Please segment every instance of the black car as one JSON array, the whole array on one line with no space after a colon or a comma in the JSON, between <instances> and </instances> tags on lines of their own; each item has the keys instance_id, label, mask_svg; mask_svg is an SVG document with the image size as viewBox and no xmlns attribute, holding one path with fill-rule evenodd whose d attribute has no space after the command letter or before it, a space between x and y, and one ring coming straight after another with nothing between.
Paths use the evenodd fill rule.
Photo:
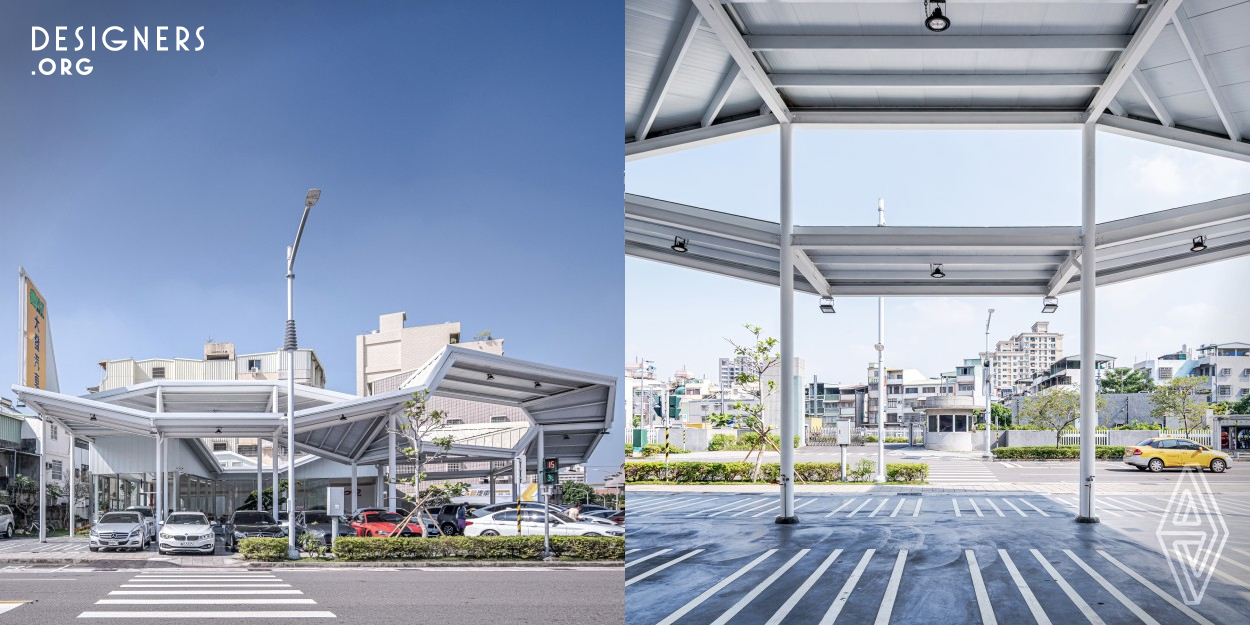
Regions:
<instances>
[{"instance_id":1,"label":"black car","mask_svg":"<svg viewBox=\"0 0 1250 625\"><path fill-rule=\"evenodd\" d=\"M312 531L321 533L325 544L329 545L331 541L329 537L331 533L333 525L332 519L325 510L309 510L297 512L296 517L297 530L302 531ZM338 537L349 537L357 535L347 518L339 517L338 532Z\"/></svg>"},{"instance_id":2,"label":"black car","mask_svg":"<svg viewBox=\"0 0 1250 625\"><path fill-rule=\"evenodd\" d=\"M433 506L425 509L429 516L438 524L439 528L444 535L455 536L463 533L463 527L461 523L469 516L467 506L463 504L450 504L439 506Z\"/></svg>"},{"instance_id":3,"label":"black car","mask_svg":"<svg viewBox=\"0 0 1250 625\"><path fill-rule=\"evenodd\" d=\"M279 524L270 513L256 510L239 510L234 512L227 523L231 534L236 542L245 538L264 537L287 537L286 529Z\"/></svg>"}]
</instances>

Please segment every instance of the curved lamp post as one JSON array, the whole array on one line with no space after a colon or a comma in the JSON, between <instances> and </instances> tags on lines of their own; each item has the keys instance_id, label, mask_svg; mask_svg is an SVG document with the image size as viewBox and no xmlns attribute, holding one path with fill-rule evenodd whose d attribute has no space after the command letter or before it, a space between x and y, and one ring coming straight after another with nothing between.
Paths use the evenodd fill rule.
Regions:
<instances>
[{"instance_id":1,"label":"curved lamp post","mask_svg":"<svg viewBox=\"0 0 1250 625\"><path fill-rule=\"evenodd\" d=\"M288 517L287 521L288 547L288 556L292 559L296 559L300 556L296 543L296 534L294 508L294 491L295 487L294 464L294 408L295 374L294 359L297 346L296 328L293 313L292 295L294 275L293 269L300 240L311 209L319 201L320 189L311 189L306 193L305 208L292 246L287 247L287 317L283 349L287 354L288 399L287 406L288 482L286 496ZM274 487L275 494L274 503L275 513L279 511L277 495L277 483ZM277 449L275 449L275 467L277 460Z\"/></svg>"}]
</instances>

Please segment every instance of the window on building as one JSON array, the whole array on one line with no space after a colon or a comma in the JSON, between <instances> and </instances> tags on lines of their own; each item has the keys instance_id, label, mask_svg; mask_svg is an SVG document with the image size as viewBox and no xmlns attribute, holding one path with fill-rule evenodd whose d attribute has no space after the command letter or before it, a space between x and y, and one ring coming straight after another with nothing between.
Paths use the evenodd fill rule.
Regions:
<instances>
[{"instance_id":1,"label":"window on building","mask_svg":"<svg viewBox=\"0 0 1250 625\"><path fill-rule=\"evenodd\" d=\"M248 359L247 364L249 371L260 371L261 367L261 359Z\"/></svg>"},{"instance_id":2,"label":"window on building","mask_svg":"<svg viewBox=\"0 0 1250 625\"><path fill-rule=\"evenodd\" d=\"M1231 396L1231 387L1227 385L1219 385L1218 388L1218 396L1224 397Z\"/></svg>"},{"instance_id":3,"label":"window on building","mask_svg":"<svg viewBox=\"0 0 1250 625\"><path fill-rule=\"evenodd\" d=\"M936 387L930 386L926 387L922 387L922 393L924 393L931 394L936 392Z\"/></svg>"},{"instance_id":4,"label":"window on building","mask_svg":"<svg viewBox=\"0 0 1250 625\"><path fill-rule=\"evenodd\" d=\"M63 463L59 460L54 460L50 462L51 467L50 472L50 479L56 481L60 481L64 479L63 474Z\"/></svg>"},{"instance_id":5,"label":"window on building","mask_svg":"<svg viewBox=\"0 0 1250 625\"><path fill-rule=\"evenodd\" d=\"M954 432L964 432L968 431L967 424L967 415L954 415Z\"/></svg>"},{"instance_id":6,"label":"window on building","mask_svg":"<svg viewBox=\"0 0 1250 625\"><path fill-rule=\"evenodd\" d=\"M1238 396L1244 396L1248 394L1250 394L1250 389L1246 388L1241 388L1238 393Z\"/></svg>"},{"instance_id":7,"label":"window on building","mask_svg":"<svg viewBox=\"0 0 1250 625\"><path fill-rule=\"evenodd\" d=\"M446 425L459 425L464 423L462 419L447 419L445 422Z\"/></svg>"},{"instance_id":8,"label":"window on building","mask_svg":"<svg viewBox=\"0 0 1250 625\"><path fill-rule=\"evenodd\" d=\"M224 442L213 442L213 451L228 451L228 444Z\"/></svg>"},{"instance_id":9,"label":"window on building","mask_svg":"<svg viewBox=\"0 0 1250 625\"><path fill-rule=\"evenodd\" d=\"M55 424L50 424L50 440L59 440L59 427Z\"/></svg>"},{"instance_id":10,"label":"window on building","mask_svg":"<svg viewBox=\"0 0 1250 625\"><path fill-rule=\"evenodd\" d=\"M1244 368L1241 373L1241 377L1250 377L1250 368Z\"/></svg>"},{"instance_id":11,"label":"window on building","mask_svg":"<svg viewBox=\"0 0 1250 625\"><path fill-rule=\"evenodd\" d=\"M506 416L492 416L490 420L491 423L504 423L509 422L509 418Z\"/></svg>"},{"instance_id":12,"label":"window on building","mask_svg":"<svg viewBox=\"0 0 1250 625\"><path fill-rule=\"evenodd\" d=\"M166 367L153 367L152 372L152 379L166 379Z\"/></svg>"},{"instance_id":13,"label":"window on building","mask_svg":"<svg viewBox=\"0 0 1250 625\"><path fill-rule=\"evenodd\" d=\"M908 387L904 390L906 394L915 394L919 392L917 387Z\"/></svg>"},{"instance_id":14,"label":"window on building","mask_svg":"<svg viewBox=\"0 0 1250 625\"><path fill-rule=\"evenodd\" d=\"M1173 378L1173 368L1169 367L1160 367L1158 370L1158 375L1159 379L1163 380L1167 380Z\"/></svg>"},{"instance_id":15,"label":"window on building","mask_svg":"<svg viewBox=\"0 0 1250 625\"><path fill-rule=\"evenodd\" d=\"M452 472L457 472L462 470L462 463L458 462L447 462L447 471Z\"/></svg>"},{"instance_id":16,"label":"window on building","mask_svg":"<svg viewBox=\"0 0 1250 625\"><path fill-rule=\"evenodd\" d=\"M257 456L257 445L239 445L237 449L237 453L244 456Z\"/></svg>"},{"instance_id":17,"label":"window on building","mask_svg":"<svg viewBox=\"0 0 1250 625\"><path fill-rule=\"evenodd\" d=\"M1222 377L1226 377L1230 375L1231 375L1231 368L1221 368L1220 371L1219 375Z\"/></svg>"},{"instance_id":18,"label":"window on building","mask_svg":"<svg viewBox=\"0 0 1250 625\"><path fill-rule=\"evenodd\" d=\"M974 384L958 384L958 388L960 392L970 392L974 390Z\"/></svg>"},{"instance_id":19,"label":"window on building","mask_svg":"<svg viewBox=\"0 0 1250 625\"><path fill-rule=\"evenodd\" d=\"M939 415L939 432L953 432L953 415Z\"/></svg>"}]
</instances>

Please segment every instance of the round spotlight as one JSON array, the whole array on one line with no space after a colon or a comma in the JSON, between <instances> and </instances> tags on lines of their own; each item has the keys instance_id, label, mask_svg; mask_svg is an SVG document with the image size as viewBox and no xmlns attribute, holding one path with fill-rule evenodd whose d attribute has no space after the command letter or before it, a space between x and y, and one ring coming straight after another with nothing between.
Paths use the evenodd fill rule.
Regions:
<instances>
[{"instance_id":1,"label":"round spotlight","mask_svg":"<svg viewBox=\"0 0 1250 625\"><path fill-rule=\"evenodd\" d=\"M943 32L949 29L951 22L944 14L942 9L945 3L945 0L935 0L925 2L926 11L931 3L933 5L933 9L924 22L927 29L933 32Z\"/></svg>"},{"instance_id":2,"label":"round spotlight","mask_svg":"<svg viewBox=\"0 0 1250 625\"><path fill-rule=\"evenodd\" d=\"M1193 245L1190 249L1191 252L1199 252L1205 250L1207 247L1205 243L1206 237L1201 235L1193 238L1192 241Z\"/></svg>"},{"instance_id":3,"label":"round spotlight","mask_svg":"<svg viewBox=\"0 0 1250 625\"><path fill-rule=\"evenodd\" d=\"M931 277L936 278L943 278L946 274L942 270L942 264L934 264L933 269L931 273Z\"/></svg>"},{"instance_id":4,"label":"round spotlight","mask_svg":"<svg viewBox=\"0 0 1250 625\"><path fill-rule=\"evenodd\" d=\"M688 240L685 238L679 236L675 236L673 245L671 247L672 250L679 253L683 253L687 252L687 246Z\"/></svg>"}]
</instances>

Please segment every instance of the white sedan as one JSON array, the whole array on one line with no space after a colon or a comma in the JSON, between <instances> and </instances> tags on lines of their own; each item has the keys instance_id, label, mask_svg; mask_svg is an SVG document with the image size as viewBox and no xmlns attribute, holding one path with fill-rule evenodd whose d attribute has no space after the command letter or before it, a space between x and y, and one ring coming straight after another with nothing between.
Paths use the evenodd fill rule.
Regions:
<instances>
[{"instance_id":1,"label":"white sedan","mask_svg":"<svg viewBox=\"0 0 1250 625\"><path fill-rule=\"evenodd\" d=\"M142 550L148 546L149 542L145 524L140 512L132 511L124 512L110 512L103 515L90 529L90 539L89 550L95 552L102 548Z\"/></svg>"},{"instance_id":2,"label":"white sedan","mask_svg":"<svg viewBox=\"0 0 1250 625\"><path fill-rule=\"evenodd\" d=\"M513 509L500 511L469 519L464 531L466 536L514 536L518 534L517 510ZM550 534L554 536L624 536L624 531L618 527L589 523L579 523L564 515L556 513L549 514ZM520 514L520 535L544 535L544 529L542 510L523 509Z\"/></svg>"},{"instance_id":3,"label":"white sedan","mask_svg":"<svg viewBox=\"0 0 1250 625\"><path fill-rule=\"evenodd\" d=\"M158 552L163 555L167 553L178 551L186 551L198 553L211 554L215 551L216 541L216 536L205 514L195 512L177 512L169 515L159 533L158 546Z\"/></svg>"}]
</instances>

